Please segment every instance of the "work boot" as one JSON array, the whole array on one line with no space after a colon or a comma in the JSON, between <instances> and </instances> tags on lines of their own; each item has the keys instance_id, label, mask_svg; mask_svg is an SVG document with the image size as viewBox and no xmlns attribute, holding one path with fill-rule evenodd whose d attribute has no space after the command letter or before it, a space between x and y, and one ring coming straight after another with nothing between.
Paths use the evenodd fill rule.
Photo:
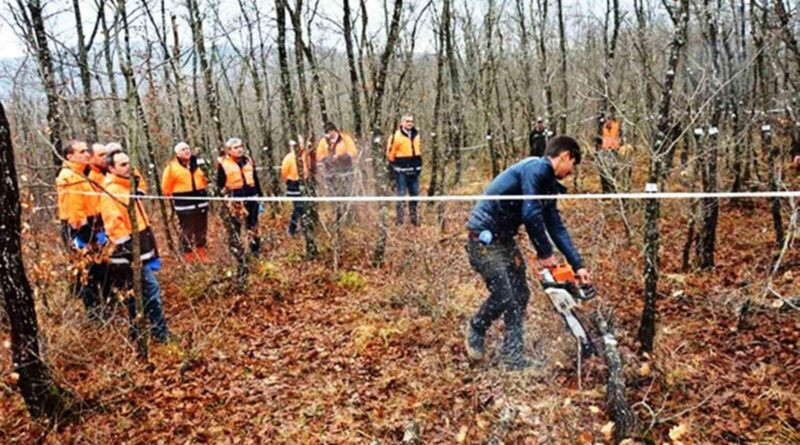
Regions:
<instances>
[{"instance_id":1,"label":"work boot","mask_svg":"<svg viewBox=\"0 0 800 445\"><path fill-rule=\"evenodd\" d=\"M483 359L485 355L485 335L477 331L473 326L472 322L470 320L467 325L467 329L465 341L465 345L468 357L472 360L479 361Z\"/></svg>"}]
</instances>

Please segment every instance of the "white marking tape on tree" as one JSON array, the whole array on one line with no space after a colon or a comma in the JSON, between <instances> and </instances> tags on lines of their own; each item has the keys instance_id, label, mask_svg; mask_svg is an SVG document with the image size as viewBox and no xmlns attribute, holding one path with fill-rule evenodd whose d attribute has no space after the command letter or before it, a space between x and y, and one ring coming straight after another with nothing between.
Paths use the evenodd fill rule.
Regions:
<instances>
[{"instance_id":1,"label":"white marking tape on tree","mask_svg":"<svg viewBox=\"0 0 800 445\"><path fill-rule=\"evenodd\" d=\"M794 191L723 192L659 192L611 193L603 194L593 193L550 195L449 195L427 196L320 196L312 197L302 196L298 197L276 196L254 197L192 197L182 196L177 198L165 196L151 195L135 195L138 199L155 200L169 200L178 199L182 200L243 202L247 201L270 202L359 202L367 203L376 202L404 202L408 201L425 202L466 202L492 200L497 201L532 200L592 200L615 199L635 200L656 199L677 199L725 198L732 199L757 198L800 198L800 190ZM69 192L76 194L98 196L107 195L102 192ZM130 195L113 195L118 198L130 198Z\"/></svg>"}]
</instances>

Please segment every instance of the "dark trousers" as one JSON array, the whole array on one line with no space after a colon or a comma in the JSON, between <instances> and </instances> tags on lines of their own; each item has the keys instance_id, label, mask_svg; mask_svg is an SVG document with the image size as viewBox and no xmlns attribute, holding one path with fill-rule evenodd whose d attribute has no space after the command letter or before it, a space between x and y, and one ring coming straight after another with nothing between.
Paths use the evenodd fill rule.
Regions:
<instances>
[{"instance_id":1,"label":"dark trousers","mask_svg":"<svg viewBox=\"0 0 800 445\"><path fill-rule=\"evenodd\" d=\"M153 271L144 264L142 264L141 276L142 280L142 300L145 314L150 322L150 335L158 341L162 342L167 340L169 333L163 310L161 287ZM125 292L133 288L133 271L130 265L113 265L108 268L111 275L111 284L115 289ZM125 303L128 313L129 328L130 338L135 339L139 333L136 324L136 318L137 312L136 303L133 297L127 297Z\"/></svg>"},{"instance_id":2,"label":"dark trousers","mask_svg":"<svg viewBox=\"0 0 800 445\"><path fill-rule=\"evenodd\" d=\"M411 196L419 196L419 173L407 173L395 172L396 190L398 196L405 196L407 192ZM413 225L418 225L417 201L410 201L408 204L409 208L410 220ZM398 201L396 207L397 224L402 225L404 218L404 212L405 202Z\"/></svg>"},{"instance_id":3,"label":"dark trousers","mask_svg":"<svg viewBox=\"0 0 800 445\"><path fill-rule=\"evenodd\" d=\"M206 247L206 240L208 217L208 208L193 209L186 211L180 211L176 212L182 232L180 242L182 252L186 253L198 248L202 248Z\"/></svg>"},{"instance_id":4,"label":"dark trousers","mask_svg":"<svg viewBox=\"0 0 800 445\"><path fill-rule=\"evenodd\" d=\"M74 287L74 294L80 297L90 317L95 319L104 318L110 310L111 306L111 287L108 277L108 264L104 263L92 263L89 265L85 275L83 273L79 274Z\"/></svg>"},{"instance_id":5,"label":"dark trousers","mask_svg":"<svg viewBox=\"0 0 800 445\"><path fill-rule=\"evenodd\" d=\"M294 236L297 232L298 227L301 223L302 217L304 213L305 209L304 202L300 201L292 201L293 209L290 219L289 223L288 230L289 235Z\"/></svg>"},{"instance_id":6,"label":"dark trousers","mask_svg":"<svg viewBox=\"0 0 800 445\"><path fill-rule=\"evenodd\" d=\"M523 354L524 317L530 294L526 280L526 264L514 240L502 242L497 241L487 245L479 241L469 241L466 248L471 266L481 275L490 294L471 320L471 325L479 334L484 335L493 322L502 315L504 319L505 327L503 343L503 354L508 357L517 357Z\"/></svg>"},{"instance_id":7,"label":"dark trousers","mask_svg":"<svg viewBox=\"0 0 800 445\"><path fill-rule=\"evenodd\" d=\"M242 225L244 225L249 239L249 246L252 253L257 254L260 252L260 239L258 235L258 220L260 203L257 201L245 201L244 203L236 202L232 203L233 208L226 208L226 219L228 220L229 240L232 249L237 249L237 246L243 246L242 235ZM244 213L240 206L243 204Z\"/></svg>"}]
</instances>

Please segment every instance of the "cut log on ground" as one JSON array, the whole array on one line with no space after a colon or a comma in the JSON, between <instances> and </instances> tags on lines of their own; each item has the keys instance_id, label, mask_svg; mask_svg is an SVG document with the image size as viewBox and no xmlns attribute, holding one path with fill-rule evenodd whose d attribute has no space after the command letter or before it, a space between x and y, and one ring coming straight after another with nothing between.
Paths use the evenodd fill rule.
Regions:
<instances>
[{"instance_id":1,"label":"cut log on ground","mask_svg":"<svg viewBox=\"0 0 800 445\"><path fill-rule=\"evenodd\" d=\"M626 391L623 373L623 364L613 332L613 317L612 313L604 314L599 311L595 321L602 336L604 349L603 354L608 371L607 384L606 407L609 416L614 423L614 443L618 443L627 437L631 437L636 425L636 420L626 396Z\"/></svg>"}]
</instances>

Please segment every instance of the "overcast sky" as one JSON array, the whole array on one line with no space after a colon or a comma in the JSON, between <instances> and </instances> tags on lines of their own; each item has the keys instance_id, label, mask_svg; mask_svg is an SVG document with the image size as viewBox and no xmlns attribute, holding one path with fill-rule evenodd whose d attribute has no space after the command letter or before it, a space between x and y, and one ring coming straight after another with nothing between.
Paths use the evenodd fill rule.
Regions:
<instances>
[{"instance_id":1,"label":"overcast sky","mask_svg":"<svg viewBox=\"0 0 800 445\"><path fill-rule=\"evenodd\" d=\"M43 0L45 16L49 17L46 23L50 32L69 45L74 45L74 16L72 10L72 0ZM10 18L7 0L0 0L0 58L18 58L25 54L25 45L16 35L8 22ZM605 2L586 0L565 0L565 14L568 20L573 20L580 14L590 13L599 17L604 13ZM367 1L370 27L373 32L381 31L384 25L383 14L383 1L371 0ZM80 0L82 16L86 34L90 33L96 17L96 0ZM433 35L430 31L431 24L429 19L421 24L416 50L428 51L433 48ZM319 5L321 14L337 20L341 19L341 0L320 0ZM237 17L239 12L238 2L234 0L217 0L223 5L220 9L224 20L230 20ZM167 4L180 17L185 17L186 11L183 0L167 0ZM272 14L272 1L260 0L260 4L264 5L265 13ZM510 0L502 0L497 3L508 8L513 8L514 2ZM134 0L128 2L130 10L139 7L141 0ZM631 9L631 0L624 0L620 3L623 10ZM319 31L315 31L314 40L318 41L325 38ZM319 19L319 26L330 28L330 23ZM184 21L180 21L182 32L190 32ZM456 8L462 9L465 3L455 0ZM416 0L408 3L420 5L425 0ZM212 27L206 24L205 33L210 34ZM485 2L474 2L469 1L465 4L482 4ZM351 7L357 8L357 2L351 2ZM155 5L160 2L149 0Z\"/></svg>"}]
</instances>

